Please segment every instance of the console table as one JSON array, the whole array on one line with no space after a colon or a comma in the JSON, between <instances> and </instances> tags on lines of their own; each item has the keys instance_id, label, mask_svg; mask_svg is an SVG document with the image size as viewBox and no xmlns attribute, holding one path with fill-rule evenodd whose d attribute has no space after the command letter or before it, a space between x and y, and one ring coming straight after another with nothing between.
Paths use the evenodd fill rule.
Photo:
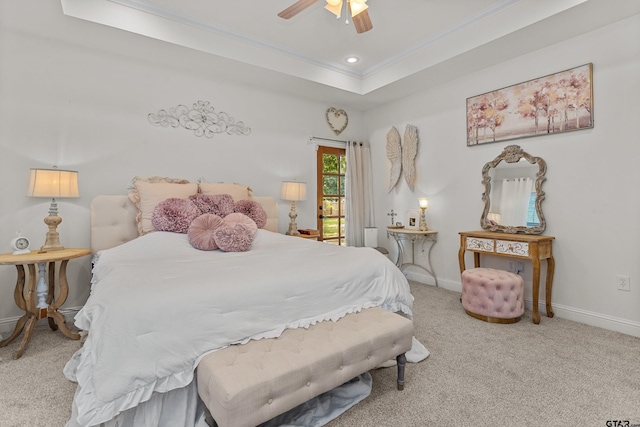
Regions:
<instances>
[{"instance_id":1,"label":"console table","mask_svg":"<svg viewBox=\"0 0 640 427\"><path fill-rule=\"evenodd\" d=\"M539 325L540 317L538 307L540 276L540 260L547 259L546 290L546 315L551 318L554 314L551 303L553 277L555 266L552 249L553 236L512 234L484 231L471 231L469 232L460 232L461 239L458 257L461 274L465 269L465 251L473 252L475 268L480 267L480 254L485 254L531 260L533 267L532 276L533 322Z\"/></svg>"},{"instance_id":2,"label":"console table","mask_svg":"<svg viewBox=\"0 0 640 427\"><path fill-rule=\"evenodd\" d=\"M437 239L437 231L433 230L420 231L420 230L401 228L391 228L387 227L387 237L391 236L395 240L398 250L398 256L395 264L402 270L408 266L414 266L423 270L434 278L436 287L438 286L437 278L431 263L431 251ZM415 242L421 242L424 248L425 243L429 242L430 244L427 254L427 267L415 263ZM411 262L404 262L404 247L402 242L410 242L412 251Z\"/></svg>"},{"instance_id":3,"label":"console table","mask_svg":"<svg viewBox=\"0 0 640 427\"><path fill-rule=\"evenodd\" d=\"M72 331L66 326L64 315L57 310L65 302L68 295L69 287L66 275L66 268L69 260L92 254L91 249L85 248L68 248L62 250L43 252L34 251L26 254L14 255L10 253L0 254L0 265L14 265L17 270L17 280L14 292L14 299L17 306L26 313L19 319L13 332L9 337L0 342L0 347L6 346L21 334L24 330L25 334L19 348L14 354L15 359L20 358L29 342L36 322L40 319L47 318L50 328L55 331L59 328L64 335L75 340L80 340L80 335ZM57 276L59 285L58 296L54 301L56 270L55 266L56 262L60 262ZM25 265L26 265L30 276L26 287ZM44 280L48 263L48 283Z\"/></svg>"}]
</instances>

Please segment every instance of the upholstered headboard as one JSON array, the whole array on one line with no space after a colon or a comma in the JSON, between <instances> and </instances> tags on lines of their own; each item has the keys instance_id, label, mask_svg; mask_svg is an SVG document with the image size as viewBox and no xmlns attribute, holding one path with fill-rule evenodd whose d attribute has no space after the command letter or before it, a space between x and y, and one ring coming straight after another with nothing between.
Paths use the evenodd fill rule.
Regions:
<instances>
[{"instance_id":1,"label":"upholstered headboard","mask_svg":"<svg viewBox=\"0 0 640 427\"><path fill-rule=\"evenodd\" d=\"M91 203L91 247L94 254L99 250L111 248L137 238L139 234L136 222L137 208L127 195L101 195L95 197ZM258 201L265 210L267 215L267 222L264 228L270 231L278 232L278 216L276 199L270 196L253 196L252 200Z\"/></svg>"}]
</instances>

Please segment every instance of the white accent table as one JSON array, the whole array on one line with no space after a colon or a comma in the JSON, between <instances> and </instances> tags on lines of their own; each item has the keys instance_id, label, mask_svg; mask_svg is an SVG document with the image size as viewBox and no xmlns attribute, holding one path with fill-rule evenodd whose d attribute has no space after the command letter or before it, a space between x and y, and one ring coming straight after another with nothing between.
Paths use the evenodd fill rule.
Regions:
<instances>
[{"instance_id":1,"label":"white accent table","mask_svg":"<svg viewBox=\"0 0 640 427\"><path fill-rule=\"evenodd\" d=\"M404 269L409 266L414 266L423 270L434 278L436 287L438 286L437 278L434 270L431 264L431 251L437 240L437 231L433 230L420 231L415 229L397 228L393 228L387 227L387 237L391 236L395 240L398 250L398 254L396 264L404 273ZM424 245L429 242L429 248L427 254L427 266L420 265L415 262L415 243L420 243L424 252ZM411 243L411 262L405 262L405 248L403 242L407 242Z\"/></svg>"}]
</instances>

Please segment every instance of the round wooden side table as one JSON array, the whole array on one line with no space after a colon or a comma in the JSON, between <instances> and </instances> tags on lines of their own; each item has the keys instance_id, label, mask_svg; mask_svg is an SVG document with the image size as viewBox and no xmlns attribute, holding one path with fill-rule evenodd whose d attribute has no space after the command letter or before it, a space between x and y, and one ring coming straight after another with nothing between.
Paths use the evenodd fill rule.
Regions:
<instances>
[{"instance_id":1,"label":"round wooden side table","mask_svg":"<svg viewBox=\"0 0 640 427\"><path fill-rule=\"evenodd\" d=\"M49 325L52 330L58 330L71 339L76 340L80 339L80 335L70 330L67 326L64 315L57 310L67 299L69 288L66 273L66 268L69 260L92 254L90 248L68 248L60 250L45 252L34 251L28 254L14 255L10 253L0 254L0 265L14 265L17 270L17 280L14 292L14 299L17 306L26 313L17 322L13 333L4 340L0 341L0 348L8 345L24 331L24 335L20 347L14 354L15 359L20 358L29 342L35 325L39 319L48 318ZM56 277L56 262L60 263L57 273L57 281L59 285L58 295L54 302ZM25 265L29 272L29 280L26 282ZM48 283L44 278L48 263Z\"/></svg>"}]
</instances>

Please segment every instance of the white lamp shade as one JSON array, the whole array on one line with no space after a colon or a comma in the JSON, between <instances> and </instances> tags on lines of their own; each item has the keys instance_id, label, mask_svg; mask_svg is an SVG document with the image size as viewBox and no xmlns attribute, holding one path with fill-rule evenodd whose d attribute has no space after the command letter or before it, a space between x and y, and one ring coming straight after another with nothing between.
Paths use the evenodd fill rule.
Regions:
<instances>
[{"instance_id":1,"label":"white lamp shade","mask_svg":"<svg viewBox=\"0 0 640 427\"><path fill-rule=\"evenodd\" d=\"M302 182L292 181L285 181L282 183L281 196L281 200L292 201L297 201L306 200L306 183Z\"/></svg>"},{"instance_id":2,"label":"white lamp shade","mask_svg":"<svg viewBox=\"0 0 640 427\"><path fill-rule=\"evenodd\" d=\"M74 171L55 169L38 169L32 168L30 171L30 179L28 191L28 196L33 197L62 198L70 198L79 197L78 182L78 172Z\"/></svg>"},{"instance_id":3,"label":"white lamp shade","mask_svg":"<svg viewBox=\"0 0 640 427\"><path fill-rule=\"evenodd\" d=\"M324 8L335 15L336 15L337 19L341 17L342 5L342 1L327 1L327 3Z\"/></svg>"},{"instance_id":4,"label":"white lamp shade","mask_svg":"<svg viewBox=\"0 0 640 427\"><path fill-rule=\"evenodd\" d=\"M350 5L350 6L352 17L354 17L367 9L368 9L368 5L367 5L363 2L358 2L352 1Z\"/></svg>"},{"instance_id":5,"label":"white lamp shade","mask_svg":"<svg viewBox=\"0 0 640 427\"><path fill-rule=\"evenodd\" d=\"M489 212L487 216L487 219L496 223L496 224L500 224L501 222L501 214L497 213Z\"/></svg>"},{"instance_id":6,"label":"white lamp shade","mask_svg":"<svg viewBox=\"0 0 640 427\"><path fill-rule=\"evenodd\" d=\"M419 198L419 206L422 208L428 208L428 199L424 198Z\"/></svg>"}]
</instances>

